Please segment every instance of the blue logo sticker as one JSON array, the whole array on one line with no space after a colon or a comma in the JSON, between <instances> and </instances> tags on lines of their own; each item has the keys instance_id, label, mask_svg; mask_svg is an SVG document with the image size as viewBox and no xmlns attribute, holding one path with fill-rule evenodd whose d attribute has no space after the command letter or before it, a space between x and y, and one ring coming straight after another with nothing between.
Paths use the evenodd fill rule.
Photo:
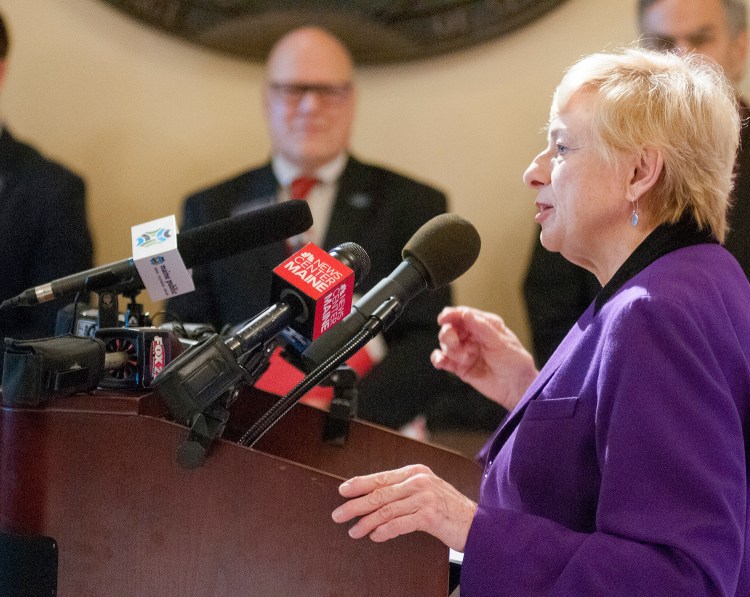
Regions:
<instances>
[{"instance_id":1,"label":"blue logo sticker","mask_svg":"<svg viewBox=\"0 0 750 597\"><path fill-rule=\"evenodd\" d=\"M141 236L137 238L136 243L137 247L148 247L157 244L161 244L170 238L172 233L170 229L166 228L160 228L156 230L144 232Z\"/></svg>"}]
</instances>

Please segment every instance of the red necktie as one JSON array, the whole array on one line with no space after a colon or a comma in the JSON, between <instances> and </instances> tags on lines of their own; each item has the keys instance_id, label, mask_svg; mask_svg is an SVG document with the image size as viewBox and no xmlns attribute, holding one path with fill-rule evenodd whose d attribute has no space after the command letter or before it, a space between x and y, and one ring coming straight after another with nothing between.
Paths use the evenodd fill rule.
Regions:
<instances>
[{"instance_id":1,"label":"red necktie","mask_svg":"<svg viewBox=\"0 0 750 597\"><path fill-rule=\"evenodd\" d=\"M306 200L311 189L320 181L313 177L306 177L302 176L293 180L290 186L290 200ZM307 231L286 240L287 249L290 255L300 249L310 241L310 233Z\"/></svg>"},{"instance_id":2,"label":"red necktie","mask_svg":"<svg viewBox=\"0 0 750 597\"><path fill-rule=\"evenodd\" d=\"M306 199L310 191L319 181L313 177L298 177L291 183L290 194L290 198L304 200Z\"/></svg>"}]
</instances>

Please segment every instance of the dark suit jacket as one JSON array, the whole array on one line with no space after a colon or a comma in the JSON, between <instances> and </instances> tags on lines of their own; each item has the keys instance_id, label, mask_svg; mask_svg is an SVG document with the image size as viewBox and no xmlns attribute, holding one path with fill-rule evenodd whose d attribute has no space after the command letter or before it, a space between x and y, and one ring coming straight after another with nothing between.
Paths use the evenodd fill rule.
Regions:
<instances>
[{"instance_id":1,"label":"dark suit jacket","mask_svg":"<svg viewBox=\"0 0 750 597\"><path fill-rule=\"evenodd\" d=\"M26 289L92 267L92 244L86 221L85 202L85 187L82 179L60 165L47 159L32 147L17 140L4 127L0 140L0 301L12 297ZM42 305L0 311L0 338L35 338L52 336L54 332L56 312L62 305L55 301Z\"/></svg>"},{"instance_id":2,"label":"dark suit jacket","mask_svg":"<svg viewBox=\"0 0 750 597\"><path fill-rule=\"evenodd\" d=\"M402 261L401 250L417 229L429 219L446 211L446 196L435 189L380 167L364 164L351 157L339 181L339 189L325 237L324 248L328 250L346 241L358 243L366 250L372 261L372 270L357 290L361 295L387 275ZM390 350L385 360L359 383L359 416L384 425L396 427L427 411L437 395L445 388L446 376L434 370L429 361L429 354L437 345L437 316L443 307L451 303L451 289L444 288L434 292L425 292L414 299L385 335ZM220 329L227 324L234 325L250 319L269 306L272 271L286 256L284 243L276 243L194 269L193 276L197 291L171 299L167 308L186 322L210 322ZM242 206L260 207L276 201L277 185L270 163L190 196L185 203L181 229L185 230L230 216Z\"/></svg>"},{"instance_id":3,"label":"dark suit jacket","mask_svg":"<svg viewBox=\"0 0 750 597\"><path fill-rule=\"evenodd\" d=\"M551 253L543 247L537 234L523 289L532 336L535 357L538 365L543 366L573 325L588 306L601 288L595 276L586 270L569 262L558 253ZM735 169L736 173L733 195L733 205L728 214L730 229L725 241L725 247L739 262L746 276L750 279L750 126L749 122L750 114L747 104L740 102L740 113L742 122L740 146Z\"/></svg>"}]
</instances>

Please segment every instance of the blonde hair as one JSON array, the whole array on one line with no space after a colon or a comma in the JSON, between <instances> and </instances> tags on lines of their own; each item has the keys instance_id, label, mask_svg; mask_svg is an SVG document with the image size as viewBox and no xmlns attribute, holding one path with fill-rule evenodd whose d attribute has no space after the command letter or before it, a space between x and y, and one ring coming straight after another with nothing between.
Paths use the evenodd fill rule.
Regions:
<instances>
[{"instance_id":1,"label":"blonde hair","mask_svg":"<svg viewBox=\"0 0 750 597\"><path fill-rule=\"evenodd\" d=\"M657 182L640 203L640 209L656 224L675 223L689 213L701 229L707 229L722 243L727 230L726 214L729 206L734 164L739 141L740 122L736 97L731 84L713 64L697 55L680 56L635 48L627 48L617 52L593 54L580 60L567 71L555 93L552 104L552 115L559 113L576 93L592 93L591 132L598 152L609 164L614 164L619 154L639 155L646 146L660 150L664 161L663 170Z\"/></svg>"}]
</instances>

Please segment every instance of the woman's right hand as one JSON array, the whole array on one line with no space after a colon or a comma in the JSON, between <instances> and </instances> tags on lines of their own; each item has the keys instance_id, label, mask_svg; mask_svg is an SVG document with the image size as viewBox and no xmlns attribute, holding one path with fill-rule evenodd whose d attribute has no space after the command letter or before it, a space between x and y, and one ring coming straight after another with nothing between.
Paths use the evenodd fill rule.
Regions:
<instances>
[{"instance_id":1,"label":"woman's right hand","mask_svg":"<svg viewBox=\"0 0 750 597\"><path fill-rule=\"evenodd\" d=\"M436 368L453 373L490 399L498 403L508 410L513 410L538 373L532 355L526 350L512 331L506 327L502 319L495 314L468 307L446 307L437 318L441 326L439 337L440 348L432 352L431 361Z\"/></svg>"}]
</instances>

